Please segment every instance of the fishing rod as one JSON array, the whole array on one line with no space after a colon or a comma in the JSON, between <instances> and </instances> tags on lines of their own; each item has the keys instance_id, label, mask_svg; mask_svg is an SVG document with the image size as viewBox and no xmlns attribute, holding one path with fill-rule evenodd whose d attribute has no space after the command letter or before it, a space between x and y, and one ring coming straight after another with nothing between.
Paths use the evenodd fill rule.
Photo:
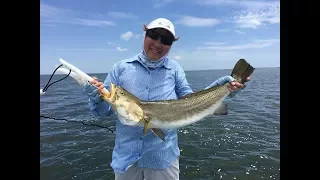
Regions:
<instances>
[{"instance_id":1,"label":"fishing rod","mask_svg":"<svg viewBox=\"0 0 320 180\"><path fill-rule=\"evenodd\" d=\"M88 75L73 65L60 58L59 60L61 63L62 64L58 66L53 73L53 75L56 71L67 75L65 78L68 76L72 77L73 79L77 81L79 85L83 86L88 82L94 79ZM44 95L46 90L47 90L48 86L47 85L44 89L40 89L40 95ZM101 93L109 93L109 91L105 88L104 87L101 91ZM66 68L62 67L64 66L68 68ZM49 87L51 85L50 83ZM49 82L51 79L50 77L50 79Z\"/></svg>"},{"instance_id":2,"label":"fishing rod","mask_svg":"<svg viewBox=\"0 0 320 180\"><path fill-rule=\"evenodd\" d=\"M83 86L88 82L94 79L73 65L60 58L59 61L60 59L61 64L58 66L56 68L50 77L49 81L43 89L40 89L40 96L45 94L45 93L49 87L53 84L58 82L68 77L69 76L73 78L75 80L82 86ZM111 129L107 127L94 124L90 124L83 122L85 121L80 121L68 120L64 118L56 118L45 115L41 115L40 113L40 117L49 119L65 121L70 122L77 122L81 123L85 125L92 126L96 126L101 128L105 128L109 130L109 131L113 133L115 132ZM56 72L59 72L65 74L67 75L61 79L51 83L50 82L53 76ZM100 92L105 93L109 93L109 91L105 88Z\"/></svg>"}]
</instances>

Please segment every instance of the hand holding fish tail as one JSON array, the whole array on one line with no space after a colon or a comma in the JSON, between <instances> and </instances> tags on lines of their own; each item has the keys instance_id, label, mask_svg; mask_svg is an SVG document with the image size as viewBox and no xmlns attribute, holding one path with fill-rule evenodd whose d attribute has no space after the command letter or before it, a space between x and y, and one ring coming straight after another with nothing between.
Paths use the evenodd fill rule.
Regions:
<instances>
[{"instance_id":1,"label":"hand holding fish tail","mask_svg":"<svg viewBox=\"0 0 320 180\"><path fill-rule=\"evenodd\" d=\"M236 93L245 88L246 86L244 84L237 82L233 81L229 81L229 84L227 85L228 89L231 93L235 93L236 91ZM250 77L248 77L245 82L246 82L250 81ZM233 78L230 76L229 76L229 77Z\"/></svg>"},{"instance_id":2,"label":"hand holding fish tail","mask_svg":"<svg viewBox=\"0 0 320 180\"><path fill-rule=\"evenodd\" d=\"M228 83L227 88L228 86L228 90L232 93L238 93L241 89L245 88L245 85L241 83L237 82L235 82L235 79L231 76L225 76L221 77L215 81L205 89L218 85L220 85L221 86L227 83ZM250 80L250 78L249 76L246 80L246 82Z\"/></svg>"}]
</instances>

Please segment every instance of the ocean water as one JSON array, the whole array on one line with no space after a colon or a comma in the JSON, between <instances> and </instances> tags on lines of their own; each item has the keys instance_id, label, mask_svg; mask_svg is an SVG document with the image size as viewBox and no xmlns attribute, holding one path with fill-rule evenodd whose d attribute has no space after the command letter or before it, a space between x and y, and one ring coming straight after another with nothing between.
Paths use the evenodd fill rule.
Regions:
<instances>
[{"instance_id":1,"label":"ocean water","mask_svg":"<svg viewBox=\"0 0 320 180\"><path fill-rule=\"evenodd\" d=\"M257 68L251 77L251 81L247 83L247 88L233 98L228 100L229 114L225 116L209 117L202 121L179 130L179 146L181 150L180 167L180 179L196 180L227 179L247 180L280 179L280 68ZM46 94L40 97L40 180L69 180L73 179L88 180L114 180L113 170L110 166L115 134L107 129L115 130L115 117L97 118L91 114L87 105L87 98L83 95L81 87L70 77L50 86ZM221 76L229 75L231 70L209 70L207 71L186 71L187 78L192 88L196 91L205 87ZM40 89L44 88L51 75L40 75ZM51 82L61 79L65 75L54 75ZM90 74L104 80L106 74ZM41 116L51 117L53 119L41 117ZM84 124L94 124L93 126Z\"/></svg>"}]
</instances>

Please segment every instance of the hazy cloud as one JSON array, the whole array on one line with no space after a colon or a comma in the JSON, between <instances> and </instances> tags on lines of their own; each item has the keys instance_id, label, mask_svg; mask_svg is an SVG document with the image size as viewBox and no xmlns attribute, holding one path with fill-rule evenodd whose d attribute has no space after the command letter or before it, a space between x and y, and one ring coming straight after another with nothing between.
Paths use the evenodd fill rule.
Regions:
<instances>
[{"instance_id":1,"label":"hazy cloud","mask_svg":"<svg viewBox=\"0 0 320 180\"><path fill-rule=\"evenodd\" d=\"M244 32L239 30L235 30L236 33L243 35L246 33Z\"/></svg>"},{"instance_id":2,"label":"hazy cloud","mask_svg":"<svg viewBox=\"0 0 320 180\"><path fill-rule=\"evenodd\" d=\"M181 56L175 55L177 56L172 57L177 60L182 59L182 56Z\"/></svg>"},{"instance_id":3,"label":"hazy cloud","mask_svg":"<svg viewBox=\"0 0 320 180\"><path fill-rule=\"evenodd\" d=\"M259 9L269 7L271 7L280 3L280 1L274 1L268 0L264 1L252 0L196 0L197 3L202 5L211 6L227 6L237 8L255 9Z\"/></svg>"},{"instance_id":4,"label":"hazy cloud","mask_svg":"<svg viewBox=\"0 0 320 180\"><path fill-rule=\"evenodd\" d=\"M262 25L267 23L271 24L280 23L280 5L281 4L270 7L268 7L263 9L255 10L245 10L241 12L237 15L233 17L233 18L235 22L239 28L251 28L255 29Z\"/></svg>"},{"instance_id":5,"label":"hazy cloud","mask_svg":"<svg viewBox=\"0 0 320 180\"><path fill-rule=\"evenodd\" d=\"M165 6L173 2L175 0L152 0L153 6L155 8L160 8Z\"/></svg>"},{"instance_id":6,"label":"hazy cloud","mask_svg":"<svg viewBox=\"0 0 320 180\"><path fill-rule=\"evenodd\" d=\"M132 37L135 38L139 38L140 36L140 34L134 34L130 31L127 32L120 35L120 39L122 39L126 41L129 41Z\"/></svg>"},{"instance_id":7,"label":"hazy cloud","mask_svg":"<svg viewBox=\"0 0 320 180\"><path fill-rule=\"evenodd\" d=\"M214 46L198 47L198 49L208 50L221 51L234 51L239 50L250 49L261 48L268 47L275 44L280 42L280 40L278 39L269 39L267 40L255 40L250 43L239 45L221 46Z\"/></svg>"},{"instance_id":8,"label":"hazy cloud","mask_svg":"<svg viewBox=\"0 0 320 180\"><path fill-rule=\"evenodd\" d=\"M228 43L225 42L206 42L203 44L210 45L217 45L215 46L219 45L223 45Z\"/></svg>"},{"instance_id":9,"label":"hazy cloud","mask_svg":"<svg viewBox=\"0 0 320 180\"><path fill-rule=\"evenodd\" d=\"M231 30L229 29L220 29L216 30L216 32L229 32Z\"/></svg>"},{"instance_id":10,"label":"hazy cloud","mask_svg":"<svg viewBox=\"0 0 320 180\"><path fill-rule=\"evenodd\" d=\"M115 26L115 23L104 18L97 19L96 17L103 17L103 15L97 15L97 13L78 12L71 9L60 8L43 3L40 3L40 22L43 24L73 24L87 26Z\"/></svg>"},{"instance_id":11,"label":"hazy cloud","mask_svg":"<svg viewBox=\"0 0 320 180\"><path fill-rule=\"evenodd\" d=\"M238 9L240 10L236 13L231 18L227 18L226 22L231 22L235 23L237 27L242 28L251 28L255 29L265 24L271 24L280 23L280 1L273 1L267 0L269 1L246 0L197 0L198 4L209 6L227 6Z\"/></svg>"},{"instance_id":12,"label":"hazy cloud","mask_svg":"<svg viewBox=\"0 0 320 180\"><path fill-rule=\"evenodd\" d=\"M185 16L176 22L179 24L182 24L187 26L198 27L209 27L214 26L220 23L221 22L217 19L211 18L204 18L189 16Z\"/></svg>"},{"instance_id":13,"label":"hazy cloud","mask_svg":"<svg viewBox=\"0 0 320 180\"><path fill-rule=\"evenodd\" d=\"M112 51L112 49L97 48L72 48L68 49L57 49L57 51Z\"/></svg>"},{"instance_id":14,"label":"hazy cloud","mask_svg":"<svg viewBox=\"0 0 320 180\"><path fill-rule=\"evenodd\" d=\"M129 49L117 47L116 50L121 52L126 51Z\"/></svg>"},{"instance_id":15,"label":"hazy cloud","mask_svg":"<svg viewBox=\"0 0 320 180\"><path fill-rule=\"evenodd\" d=\"M90 26L115 26L115 23L114 23L110 21L105 21L97 20L87 19L75 18L73 22L75 24Z\"/></svg>"},{"instance_id":16,"label":"hazy cloud","mask_svg":"<svg viewBox=\"0 0 320 180\"><path fill-rule=\"evenodd\" d=\"M138 18L138 16L134 14L130 13L122 12L115 11L111 11L107 13L109 14L107 15L109 15L115 18L128 19L134 19Z\"/></svg>"}]
</instances>

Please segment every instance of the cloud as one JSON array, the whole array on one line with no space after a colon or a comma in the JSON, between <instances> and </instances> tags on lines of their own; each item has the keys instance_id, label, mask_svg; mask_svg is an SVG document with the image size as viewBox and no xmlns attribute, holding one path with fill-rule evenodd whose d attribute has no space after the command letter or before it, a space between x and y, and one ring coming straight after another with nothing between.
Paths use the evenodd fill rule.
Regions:
<instances>
[{"instance_id":1,"label":"cloud","mask_svg":"<svg viewBox=\"0 0 320 180\"><path fill-rule=\"evenodd\" d=\"M235 30L235 32L241 35L245 34L245 32L239 30Z\"/></svg>"},{"instance_id":2,"label":"cloud","mask_svg":"<svg viewBox=\"0 0 320 180\"><path fill-rule=\"evenodd\" d=\"M100 27L111 26L115 26L115 23L104 18L103 19L103 15L95 13L79 12L75 11L71 9L60 8L49 5L48 4L40 3L40 20L41 24L71 24L87 26L96 26ZM96 18L100 16L100 19Z\"/></svg>"},{"instance_id":3,"label":"cloud","mask_svg":"<svg viewBox=\"0 0 320 180\"><path fill-rule=\"evenodd\" d=\"M281 3L279 2L281 1L272 1L268 0L266 1L248 0L197 0L196 2L199 4L208 6L227 6L237 8L255 9L259 9L273 6Z\"/></svg>"},{"instance_id":4,"label":"cloud","mask_svg":"<svg viewBox=\"0 0 320 180\"><path fill-rule=\"evenodd\" d=\"M179 56L177 55L173 57L173 58L178 60L183 58L181 57L183 56Z\"/></svg>"},{"instance_id":5,"label":"cloud","mask_svg":"<svg viewBox=\"0 0 320 180\"><path fill-rule=\"evenodd\" d=\"M98 48L71 48L69 49L57 49L57 51L114 51L112 49L108 49Z\"/></svg>"},{"instance_id":6,"label":"cloud","mask_svg":"<svg viewBox=\"0 0 320 180\"><path fill-rule=\"evenodd\" d=\"M272 24L280 23L280 4L277 6L269 7L264 9L256 10L246 10L241 12L240 14L233 17L234 21L237 25L237 27L242 28L251 28L255 29L267 23Z\"/></svg>"},{"instance_id":7,"label":"cloud","mask_svg":"<svg viewBox=\"0 0 320 180\"><path fill-rule=\"evenodd\" d=\"M241 45L222 46L212 46L198 47L198 50L205 50L222 51L232 51L248 49L252 49L268 47L275 44L280 42L280 40L278 39L270 39L266 40L253 40L253 42Z\"/></svg>"},{"instance_id":8,"label":"cloud","mask_svg":"<svg viewBox=\"0 0 320 180\"><path fill-rule=\"evenodd\" d=\"M115 24L113 22L109 21L104 21L96 20L86 19L77 18L73 19L76 20L72 23L76 24L88 26L115 26Z\"/></svg>"},{"instance_id":9,"label":"cloud","mask_svg":"<svg viewBox=\"0 0 320 180\"><path fill-rule=\"evenodd\" d=\"M153 7L156 8L160 8L165 6L173 2L175 0L155 0L151 1L153 2Z\"/></svg>"},{"instance_id":10,"label":"cloud","mask_svg":"<svg viewBox=\"0 0 320 180\"><path fill-rule=\"evenodd\" d=\"M65 13L68 13L68 10L62 10L46 4L42 3L40 3L40 16L41 18L52 17L59 15L61 11L62 12L65 11ZM71 13L73 12L72 10Z\"/></svg>"},{"instance_id":11,"label":"cloud","mask_svg":"<svg viewBox=\"0 0 320 180\"><path fill-rule=\"evenodd\" d=\"M134 34L130 31L127 32L122 34L121 33L120 39L122 39L126 41L129 41L132 37L137 38L141 37L140 36L140 34Z\"/></svg>"},{"instance_id":12,"label":"cloud","mask_svg":"<svg viewBox=\"0 0 320 180\"><path fill-rule=\"evenodd\" d=\"M128 49L126 48L122 48L118 46L114 49L110 49L98 48L78 48L62 49L57 49L57 51L83 51L81 52L86 51L117 51L121 52L128 51Z\"/></svg>"},{"instance_id":13,"label":"cloud","mask_svg":"<svg viewBox=\"0 0 320 180\"><path fill-rule=\"evenodd\" d=\"M109 15L115 18L128 19L134 19L138 18L138 16L134 14L130 13L120 12L115 11L111 11L107 13L109 14L107 15Z\"/></svg>"},{"instance_id":14,"label":"cloud","mask_svg":"<svg viewBox=\"0 0 320 180\"><path fill-rule=\"evenodd\" d=\"M126 41L130 40L131 36L132 38L133 33L130 31L127 32L123 34L121 34L120 38Z\"/></svg>"},{"instance_id":15,"label":"cloud","mask_svg":"<svg viewBox=\"0 0 320 180\"><path fill-rule=\"evenodd\" d=\"M138 38L142 35L138 34L134 34L133 36L134 38Z\"/></svg>"},{"instance_id":16,"label":"cloud","mask_svg":"<svg viewBox=\"0 0 320 180\"><path fill-rule=\"evenodd\" d=\"M211 27L216 25L220 23L221 22L217 19L211 18L202 18L190 16L183 16L179 21L178 19L177 24L182 24L187 26L196 27Z\"/></svg>"},{"instance_id":17,"label":"cloud","mask_svg":"<svg viewBox=\"0 0 320 180\"><path fill-rule=\"evenodd\" d=\"M216 32L229 32L231 30L229 29L220 29L216 30Z\"/></svg>"},{"instance_id":18,"label":"cloud","mask_svg":"<svg viewBox=\"0 0 320 180\"><path fill-rule=\"evenodd\" d=\"M129 49L117 47L116 50L121 52L126 51Z\"/></svg>"},{"instance_id":19,"label":"cloud","mask_svg":"<svg viewBox=\"0 0 320 180\"><path fill-rule=\"evenodd\" d=\"M223 45L228 43L225 42L206 42L203 44L210 45Z\"/></svg>"},{"instance_id":20,"label":"cloud","mask_svg":"<svg viewBox=\"0 0 320 180\"><path fill-rule=\"evenodd\" d=\"M237 27L242 28L251 28L255 29L266 24L273 24L280 23L280 1L267 1L247 0L197 0L196 2L199 4L208 6L226 6L234 8L240 10L230 18L232 20L225 20L230 22L235 23Z\"/></svg>"}]
</instances>

